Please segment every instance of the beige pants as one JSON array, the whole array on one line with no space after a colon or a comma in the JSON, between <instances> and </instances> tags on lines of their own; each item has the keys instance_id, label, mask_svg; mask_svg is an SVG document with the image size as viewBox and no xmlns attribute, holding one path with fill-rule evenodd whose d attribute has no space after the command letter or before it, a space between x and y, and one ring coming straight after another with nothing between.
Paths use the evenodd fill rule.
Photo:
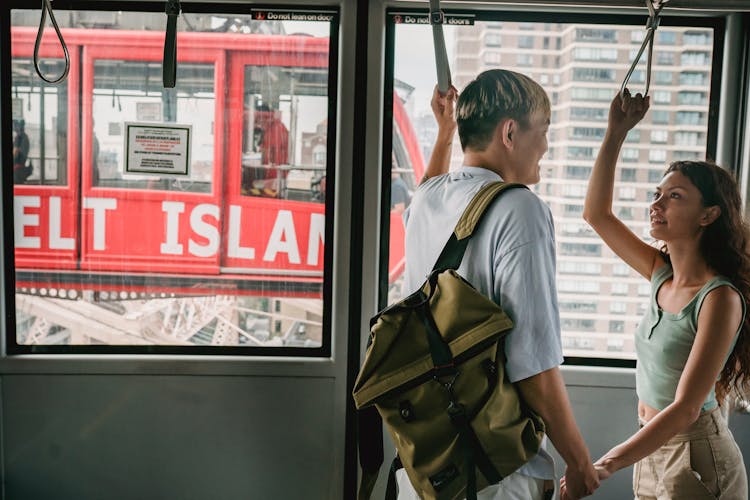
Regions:
<instances>
[{"instance_id":1,"label":"beige pants","mask_svg":"<svg viewBox=\"0 0 750 500\"><path fill-rule=\"evenodd\" d=\"M748 500L748 483L742 455L734 439L720 410L717 408L704 413L683 433L676 435L658 450L634 465L633 486L636 500L670 500L695 499Z\"/></svg>"}]
</instances>

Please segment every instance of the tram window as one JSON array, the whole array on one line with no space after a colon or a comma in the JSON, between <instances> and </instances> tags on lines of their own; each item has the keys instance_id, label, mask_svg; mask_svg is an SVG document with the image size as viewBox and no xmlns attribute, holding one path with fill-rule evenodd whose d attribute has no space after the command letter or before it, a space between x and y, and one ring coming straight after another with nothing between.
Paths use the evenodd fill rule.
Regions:
<instances>
[{"instance_id":1,"label":"tram window","mask_svg":"<svg viewBox=\"0 0 750 500\"><path fill-rule=\"evenodd\" d=\"M92 114L92 184L99 187L168 190L210 193L214 174L214 135L215 97L214 93L215 71L213 64L188 62L178 63L175 89L165 89L162 84L162 62L107 59L95 59L94 64L94 80ZM187 176L147 175L125 172L125 123L150 123L168 127L172 124L190 125L192 138Z\"/></svg>"},{"instance_id":2,"label":"tram window","mask_svg":"<svg viewBox=\"0 0 750 500\"><path fill-rule=\"evenodd\" d=\"M11 65L12 70L11 83L13 131L13 139L28 143L28 150L24 154L14 155L14 183L21 184L62 185L67 183L67 158L68 144L66 130L69 110L68 103L68 81L58 85L49 84L36 77L32 59L24 57L13 57ZM46 74L59 74L63 71L64 63L60 58L44 60L40 66Z\"/></svg>"},{"instance_id":3,"label":"tram window","mask_svg":"<svg viewBox=\"0 0 750 500\"><path fill-rule=\"evenodd\" d=\"M583 324L575 321L595 320L595 332L601 335L631 335L647 297L648 282L637 282L634 274L624 273L619 261L582 220L581 182L586 181L598 151L608 108L644 37L643 18L633 17L628 24L619 25L592 22L595 16L581 17L584 22L550 23L554 13L528 14L528 19L483 10L474 12L470 25L447 24L443 27L455 86L460 90L479 72L498 67L533 76L548 75L542 83L552 103L548 151L558 151L557 158L548 153L541 163L542 180L535 190L550 206L557 227L558 291L564 325ZM628 169L622 169L622 180L629 184L620 189L617 210L634 232L653 244L648 232L647 193L658 182L669 160L706 157L710 89L713 60L714 26L721 25L712 18L671 18L669 26L660 27L655 45L651 84L652 106L642 124L629 133L621 159ZM425 159L429 158L437 127L428 104L436 78L433 60L411 54L432 53L432 33L428 25L392 24L393 44L387 48L393 59L394 83L413 89L403 101ZM565 352L594 357L634 359L633 342L597 342L563 327ZM488 23L492 23L496 33L514 34L544 41L544 53L530 60L518 61L518 42L492 48L493 58L482 57L490 44ZM642 92L646 79L644 54L630 81L631 90ZM462 158L458 138L454 140L451 168L460 167ZM591 276L579 268L581 262L601 264L601 272ZM614 302L619 322L609 325L610 307ZM563 63L552 67L543 62L558 59ZM573 269L582 276L577 280L570 280ZM392 242L400 236L392 232Z\"/></svg>"},{"instance_id":4,"label":"tram window","mask_svg":"<svg viewBox=\"0 0 750 500\"><path fill-rule=\"evenodd\" d=\"M79 11L56 6L55 14L71 56L71 70L63 85L42 85L31 62L41 11L11 9L11 48L0 46L0 60L11 59L13 122L23 120L29 144L28 158L35 168L24 184L14 186L15 284L15 331L7 331L9 353L151 353L329 357L331 350L331 307L332 251L327 242L333 234L331 204L325 203L326 175L333 182L336 71L329 71L338 56L338 9L305 6L296 11L289 5L277 12L224 4L213 14L211 2L184 2L177 26L177 68L175 88L163 87L164 6L135 2L128 6L143 11ZM254 167L283 171L283 181L271 200L244 191L245 166ZM62 72L61 51L55 35L48 28L41 46L44 71L52 76Z\"/></svg>"},{"instance_id":5,"label":"tram window","mask_svg":"<svg viewBox=\"0 0 750 500\"><path fill-rule=\"evenodd\" d=\"M269 65L267 60L245 66L244 79L242 170L241 194L246 195L304 201L325 201L325 179L327 163L328 73L327 68L311 66L312 61L306 61L305 55L300 55L295 65L283 66Z\"/></svg>"}]
</instances>

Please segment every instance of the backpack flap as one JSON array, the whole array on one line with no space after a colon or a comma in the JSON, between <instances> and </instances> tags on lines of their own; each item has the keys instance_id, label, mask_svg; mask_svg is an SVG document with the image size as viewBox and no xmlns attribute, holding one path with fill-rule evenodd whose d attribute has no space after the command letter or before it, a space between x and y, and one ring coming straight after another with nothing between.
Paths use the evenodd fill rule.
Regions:
<instances>
[{"instance_id":1,"label":"backpack flap","mask_svg":"<svg viewBox=\"0 0 750 500\"><path fill-rule=\"evenodd\" d=\"M424 325L416 311L427 295L436 327L449 346L453 358L459 358L470 354L474 348L479 349L496 340L512 328L512 322L500 307L477 291L453 270L446 270L436 274L436 285L432 286L429 279L423 286L421 290L388 308L374 318L371 332L372 340L354 387L353 396L357 409L374 403L376 399L393 390L426 377L431 377L434 366Z\"/></svg>"}]
</instances>

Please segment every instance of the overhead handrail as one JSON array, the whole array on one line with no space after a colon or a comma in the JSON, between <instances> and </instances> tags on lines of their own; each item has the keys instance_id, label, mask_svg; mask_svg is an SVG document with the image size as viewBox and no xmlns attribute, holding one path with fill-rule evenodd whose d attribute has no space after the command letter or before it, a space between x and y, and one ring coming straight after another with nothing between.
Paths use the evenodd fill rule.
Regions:
<instances>
[{"instance_id":1,"label":"overhead handrail","mask_svg":"<svg viewBox=\"0 0 750 500\"><path fill-rule=\"evenodd\" d=\"M180 14L181 9L179 0L167 0L165 12L167 16L167 22L164 45L163 62L163 84L164 88L174 88L176 83L177 54L176 45L176 29L177 19Z\"/></svg>"},{"instance_id":2,"label":"overhead handrail","mask_svg":"<svg viewBox=\"0 0 750 500\"><path fill-rule=\"evenodd\" d=\"M444 14L440 7L440 0L430 0L430 23L432 26L436 62L438 85L438 89L441 94L445 94L449 89L452 83L443 30Z\"/></svg>"},{"instance_id":3,"label":"overhead handrail","mask_svg":"<svg viewBox=\"0 0 750 500\"><path fill-rule=\"evenodd\" d=\"M654 35L659 25L661 12L664 6L669 0L645 0L649 13L649 17L646 25L647 33L635 58L620 88L620 96L624 96L625 89L634 71L640 60L646 45L648 45L646 80L646 87L643 93L644 97L648 95L650 85L652 61Z\"/></svg>"},{"instance_id":4,"label":"overhead handrail","mask_svg":"<svg viewBox=\"0 0 750 500\"><path fill-rule=\"evenodd\" d=\"M67 46L62 35L53 12L51 4L51 0L42 0L42 11L40 23L35 42L33 60L35 71L42 80L50 84L59 84L65 80L70 70L70 57ZM44 75L39 65L39 52L45 27L47 14L49 16L61 45L64 55L65 64L62 74L56 78L49 78Z\"/></svg>"}]
</instances>

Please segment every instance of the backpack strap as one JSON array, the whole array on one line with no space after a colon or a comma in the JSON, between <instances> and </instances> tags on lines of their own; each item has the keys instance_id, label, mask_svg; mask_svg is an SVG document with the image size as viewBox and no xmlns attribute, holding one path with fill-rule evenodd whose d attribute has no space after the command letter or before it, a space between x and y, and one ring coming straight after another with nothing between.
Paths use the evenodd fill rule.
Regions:
<instances>
[{"instance_id":1,"label":"backpack strap","mask_svg":"<svg viewBox=\"0 0 750 500\"><path fill-rule=\"evenodd\" d=\"M454 231L443 249L432 270L457 269L461 262L470 238L478 226L491 203L505 191L514 188L529 188L521 183L507 183L500 181L484 185L467 206L455 227Z\"/></svg>"}]
</instances>

